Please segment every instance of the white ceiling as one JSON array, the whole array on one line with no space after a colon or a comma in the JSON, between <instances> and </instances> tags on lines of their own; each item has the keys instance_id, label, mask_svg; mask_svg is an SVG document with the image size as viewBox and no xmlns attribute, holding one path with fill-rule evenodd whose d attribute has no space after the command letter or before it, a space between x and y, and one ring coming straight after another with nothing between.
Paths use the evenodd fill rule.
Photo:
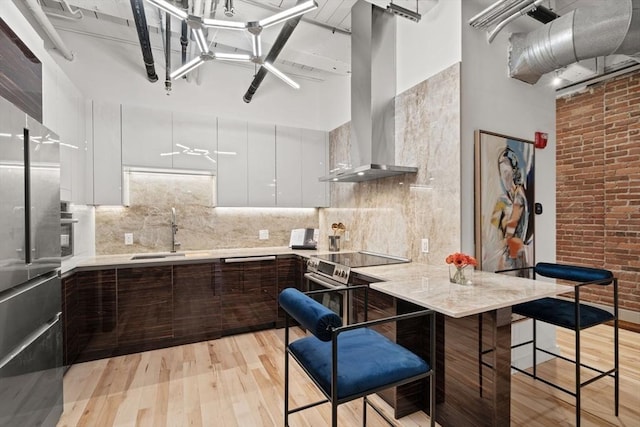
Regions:
<instances>
[{"instance_id":1,"label":"white ceiling","mask_svg":"<svg viewBox=\"0 0 640 427\"><path fill-rule=\"evenodd\" d=\"M280 54L276 63L280 69L294 78L321 81L333 75L348 75L350 68L350 9L357 0L317 0L318 8L306 14ZM89 37L104 38L124 43L138 45L138 40L132 13L130 0L39 0L54 26L61 32L71 32ZM209 4L214 18L244 21L258 20L295 5L297 0L234 0L236 15L232 18L225 17L222 10L225 0L201 0ZM145 8L158 75L164 75L163 41L160 33L162 13L145 1ZM216 51L249 51L252 43L247 35L240 35L235 31L209 31L208 37ZM597 71L596 65L587 61L563 70L564 86L593 77ZM601 0L547 0L542 4L561 15L576 8L601 4ZM394 0L393 3L410 10L425 14L440 0ZM180 24L175 18L172 22L172 37L173 65L180 62ZM262 37L265 56L280 31L280 25L264 30ZM58 18L55 14L64 14L64 2L84 12L82 19ZM606 67L613 68L629 62L629 57L615 56L606 58ZM521 23L534 28L542 24L528 17L521 17L510 26L516 26ZM490 5L496 0L462 0L475 1L483 7ZM389 4L389 0L368 0L384 8ZM140 57L140 72L144 74L144 67ZM187 0L191 3L197 0Z\"/></svg>"},{"instance_id":2,"label":"white ceiling","mask_svg":"<svg viewBox=\"0 0 640 427\"><path fill-rule=\"evenodd\" d=\"M317 0L318 8L304 15L302 22L296 29L279 56L279 66L285 65L287 72L321 80L328 74L346 75L350 68L350 31L351 23L350 10L357 0ZM59 19L56 14L64 14L63 0L39 0L51 21L59 31L69 31L91 37L107 38L125 43L138 43L131 7L130 0L66 0L72 8L79 8L83 13L83 19ZM224 0L201 0L211 4L211 18L239 21L258 20L294 6L297 0L234 0L236 14L230 19L223 14ZM216 51L251 51L251 41L247 35L240 35L235 31L209 31L208 39L213 42ZM162 40L159 34L161 14L154 6L144 2L147 21L150 31L155 60L161 66L165 66L162 54ZM423 14L435 4L438 0L393 0L395 4ZM262 34L263 51L265 55L280 31L281 25L265 30ZM172 22L172 49L179 59L180 45L180 23L174 18ZM386 0L372 0L373 3L385 8L390 2Z\"/></svg>"}]
</instances>

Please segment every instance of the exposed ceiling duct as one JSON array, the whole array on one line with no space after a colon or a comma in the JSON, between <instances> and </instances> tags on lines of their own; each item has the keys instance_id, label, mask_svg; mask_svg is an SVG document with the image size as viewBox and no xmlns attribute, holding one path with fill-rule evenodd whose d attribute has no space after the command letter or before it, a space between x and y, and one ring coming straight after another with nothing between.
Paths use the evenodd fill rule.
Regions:
<instances>
[{"instance_id":1,"label":"exposed ceiling duct","mask_svg":"<svg viewBox=\"0 0 640 427\"><path fill-rule=\"evenodd\" d=\"M142 0L130 0L138 36L148 80L151 82L157 82L158 77L155 71L154 61L151 46L145 12Z\"/></svg>"},{"instance_id":2,"label":"exposed ceiling duct","mask_svg":"<svg viewBox=\"0 0 640 427\"><path fill-rule=\"evenodd\" d=\"M171 78L170 76L171 74L171 16L168 12L165 15L165 76L165 89L168 95L171 90L172 88Z\"/></svg>"},{"instance_id":3,"label":"exposed ceiling duct","mask_svg":"<svg viewBox=\"0 0 640 427\"><path fill-rule=\"evenodd\" d=\"M351 164L342 169L333 171L330 175L320 178L321 181L346 182L358 182L417 172L417 168L412 166L397 166L396 159L395 116L396 75L396 16L364 0L360 0L351 8L352 30L351 55L352 71L351 90Z\"/></svg>"},{"instance_id":4,"label":"exposed ceiling duct","mask_svg":"<svg viewBox=\"0 0 640 427\"><path fill-rule=\"evenodd\" d=\"M616 54L629 55L640 59L640 0L615 0L617 1L603 2L603 6L578 8L529 33L513 33L510 38L509 70L510 76L533 85L545 74L585 59Z\"/></svg>"},{"instance_id":5,"label":"exposed ceiling duct","mask_svg":"<svg viewBox=\"0 0 640 427\"><path fill-rule=\"evenodd\" d=\"M56 50L65 58L71 62L74 58L73 54L60 37L58 33L49 20L37 0L23 0L23 4L27 7L31 14L47 37L51 42Z\"/></svg>"}]
</instances>

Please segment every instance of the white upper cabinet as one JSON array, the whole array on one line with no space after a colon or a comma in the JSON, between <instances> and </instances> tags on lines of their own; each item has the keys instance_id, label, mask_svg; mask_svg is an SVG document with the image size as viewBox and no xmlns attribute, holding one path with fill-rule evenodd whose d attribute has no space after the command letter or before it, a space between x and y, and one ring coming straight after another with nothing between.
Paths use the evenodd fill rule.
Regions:
<instances>
[{"instance_id":1,"label":"white upper cabinet","mask_svg":"<svg viewBox=\"0 0 640 427\"><path fill-rule=\"evenodd\" d=\"M122 154L121 145L121 116L120 105L103 102L93 102L93 139L94 145L93 149L94 157L93 172L94 194L93 203L97 205L122 205L122 167L121 158Z\"/></svg>"},{"instance_id":2,"label":"white upper cabinet","mask_svg":"<svg viewBox=\"0 0 640 427\"><path fill-rule=\"evenodd\" d=\"M329 185L324 182L320 182L318 178L328 174L328 157L329 153L328 146L328 133L323 131L303 129L301 135L301 162L303 166L301 175L302 183L302 207L324 207L329 206Z\"/></svg>"},{"instance_id":3,"label":"white upper cabinet","mask_svg":"<svg viewBox=\"0 0 640 427\"><path fill-rule=\"evenodd\" d=\"M277 205L284 207L324 207L329 206L329 187L327 183L321 182L317 178L328 174L328 132L295 128L283 126L276 126L276 160L277 182Z\"/></svg>"},{"instance_id":4,"label":"white upper cabinet","mask_svg":"<svg viewBox=\"0 0 640 427\"><path fill-rule=\"evenodd\" d=\"M43 124L58 135L60 142L60 195L62 200L78 203L91 203L92 199L87 196L87 189L92 187L92 181L86 179L85 172L88 163L92 163L92 158L87 157L86 143L87 139L85 126L87 119L85 111L85 101L83 96L64 73L47 68L47 71L43 71Z\"/></svg>"},{"instance_id":5,"label":"white upper cabinet","mask_svg":"<svg viewBox=\"0 0 640 427\"><path fill-rule=\"evenodd\" d=\"M271 207L276 206L276 157L275 134L275 126L266 124L248 123L248 206L261 207Z\"/></svg>"},{"instance_id":6,"label":"white upper cabinet","mask_svg":"<svg viewBox=\"0 0 640 427\"><path fill-rule=\"evenodd\" d=\"M276 126L276 172L277 194L277 206L286 207L302 207L302 183L301 178L303 167L302 162L301 139L302 129L284 126Z\"/></svg>"},{"instance_id":7,"label":"white upper cabinet","mask_svg":"<svg viewBox=\"0 0 640 427\"><path fill-rule=\"evenodd\" d=\"M206 171L215 174L217 170L216 156L217 146L217 120L215 116L201 115L182 112L174 112L172 116L173 129L172 148L172 165L174 169Z\"/></svg>"},{"instance_id":8,"label":"white upper cabinet","mask_svg":"<svg viewBox=\"0 0 640 427\"><path fill-rule=\"evenodd\" d=\"M217 206L238 207L248 207L248 139L247 135L248 125L247 121L225 118L218 118L218 151L217 162L218 166L217 185Z\"/></svg>"},{"instance_id":9,"label":"white upper cabinet","mask_svg":"<svg viewBox=\"0 0 640 427\"><path fill-rule=\"evenodd\" d=\"M79 178L84 181L84 194L82 198L84 204L92 204L94 199L94 159L93 136L93 102L88 99L83 99L84 117L85 117L84 128L85 141L84 142L84 176Z\"/></svg>"},{"instance_id":10,"label":"white upper cabinet","mask_svg":"<svg viewBox=\"0 0 640 427\"><path fill-rule=\"evenodd\" d=\"M155 168L172 168L172 113L168 111L151 109L144 107L122 105L122 166L135 166Z\"/></svg>"}]
</instances>

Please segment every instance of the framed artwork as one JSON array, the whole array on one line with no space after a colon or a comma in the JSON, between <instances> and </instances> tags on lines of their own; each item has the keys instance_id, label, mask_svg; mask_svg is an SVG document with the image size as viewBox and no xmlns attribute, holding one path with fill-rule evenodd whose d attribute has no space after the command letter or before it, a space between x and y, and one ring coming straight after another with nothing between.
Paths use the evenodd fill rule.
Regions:
<instances>
[{"instance_id":1,"label":"framed artwork","mask_svg":"<svg viewBox=\"0 0 640 427\"><path fill-rule=\"evenodd\" d=\"M534 142L480 130L475 133L475 249L479 270L492 271L532 266L534 262L534 197L535 181ZM515 274L528 277L529 270Z\"/></svg>"}]
</instances>

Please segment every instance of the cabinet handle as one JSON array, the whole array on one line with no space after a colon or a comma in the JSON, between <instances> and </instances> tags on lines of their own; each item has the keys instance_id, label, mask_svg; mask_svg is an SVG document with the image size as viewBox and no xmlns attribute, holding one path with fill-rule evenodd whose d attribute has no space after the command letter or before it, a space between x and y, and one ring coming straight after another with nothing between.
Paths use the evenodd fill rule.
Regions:
<instances>
[{"instance_id":1,"label":"cabinet handle","mask_svg":"<svg viewBox=\"0 0 640 427\"><path fill-rule=\"evenodd\" d=\"M257 257L252 257L230 258L226 258L224 259L224 263L237 263L246 262L267 261L273 261L277 258L274 256L261 256Z\"/></svg>"}]
</instances>

